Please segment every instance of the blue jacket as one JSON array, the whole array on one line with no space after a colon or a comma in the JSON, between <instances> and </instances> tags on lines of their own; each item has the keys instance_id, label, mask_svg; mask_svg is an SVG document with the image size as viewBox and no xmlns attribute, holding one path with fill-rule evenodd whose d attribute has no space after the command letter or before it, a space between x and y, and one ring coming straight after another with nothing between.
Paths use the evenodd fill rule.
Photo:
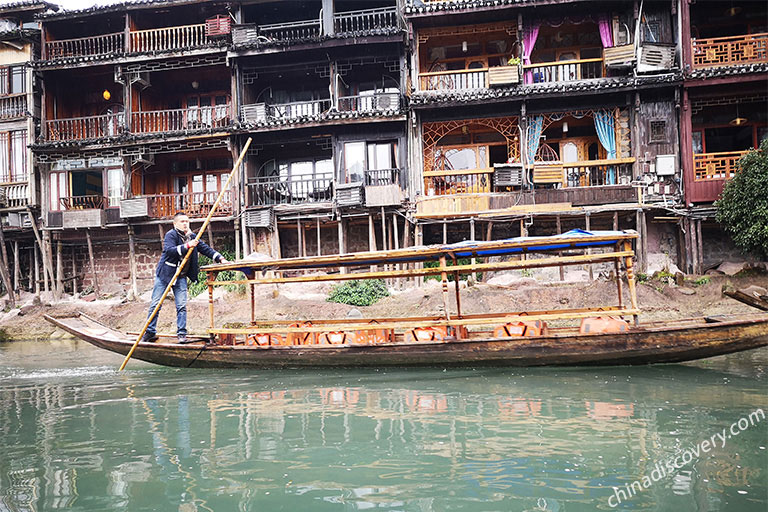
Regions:
<instances>
[{"instance_id":1,"label":"blue jacket","mask_svg":"<svg viewBox=\"0 0 768 512\"><path fill-rule=\"evenodd\" d=\"M167 232L164 238L163 249L162 255L156 270L156 276L166 283L170 282L187 251L185 238L174 228ZM221 260L222 255L200 240L198 244L190 256L187 266L187 277L193 281L197 281L199 272L198 255L198 250L211 259L217 262ZM196 234L192 233L190 239L194 238Z\"/></svg>"}]
</instances>

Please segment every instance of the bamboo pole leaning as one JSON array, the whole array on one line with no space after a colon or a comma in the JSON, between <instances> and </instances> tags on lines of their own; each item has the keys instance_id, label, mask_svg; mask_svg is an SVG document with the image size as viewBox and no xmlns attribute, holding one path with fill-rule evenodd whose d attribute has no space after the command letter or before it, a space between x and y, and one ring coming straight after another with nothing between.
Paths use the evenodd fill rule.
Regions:
<instances>
[{"instance_id":1,"label":"bamboo pole leaning","mask_svg":"<svg viewBox=\"0 0 768 512\"><path fill-rule=\"evenodd\" d=\"M195 248L191 246L187 251L182 261L177 268L176 272L167 286L157 305L145 322L134 343L121 365L119 371L123 370L132 356L145 333L150 323L158 313L163 303L182 271ZM207 228L217 208L229 186L241 163L252 141L249 136L226 182L222 187L203 224L195 237L195 241L199 241Z\"/></svg>"}]
</instances>

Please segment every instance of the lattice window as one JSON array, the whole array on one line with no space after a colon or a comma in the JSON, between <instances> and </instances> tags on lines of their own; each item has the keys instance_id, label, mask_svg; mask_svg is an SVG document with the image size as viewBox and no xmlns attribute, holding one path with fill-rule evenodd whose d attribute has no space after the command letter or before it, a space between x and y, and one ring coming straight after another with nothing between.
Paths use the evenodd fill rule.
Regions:
<instances>
[{"instance_id":1,"label":"lattice window","mask_svg":"<svg viewBox=\"0 0 768 512\"><path fill-rule=\"evenodd\" d=\"M652 143L660 143L667 142L666 129L666 120L653 120L649 122L650 140L648 140Z\"/></svg>"}]
</instances>

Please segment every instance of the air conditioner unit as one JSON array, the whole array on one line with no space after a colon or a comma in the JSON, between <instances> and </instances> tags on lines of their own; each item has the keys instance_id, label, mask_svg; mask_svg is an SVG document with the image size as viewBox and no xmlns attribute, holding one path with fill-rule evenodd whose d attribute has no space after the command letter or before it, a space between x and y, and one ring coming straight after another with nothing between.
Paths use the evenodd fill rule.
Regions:
<instances>
[{"instance_id":1,"label":"air conditioner unit","mask_svg":"<svg viewBox=\"0 0 768 512\"><path fill-rule=\"evenodd\" d=\"M130 218L145 217L149 216L149 198L145 197L137 197L139 198L123 199L120 202L120 218Z\"/></svg>"},{"instance_id":2,"label":"air conditioner unit","mask_svg":"<svg viewBox=\"0 0 768 512\"><path fill-rule=\"evenodd\" d=\"M663 71L671 69L674 65L675 49L675 45L670 45L658 43L649 43L645 42L638 49L638 55L637 72L642 73L646 72Z\"/></svg>"},{"instance_id":3,"label":"air conditioner unit","mask_svg":"<svg viewBox=\"0 0 768 512\"><path fill-rule=\"evenodd\" d=\"M258 104L244 105L241 109L241 113L242 119L244 123L255 123L262 122L266 120L266 103L256 103Z\"/></svg>"},{"instance_id":4,"label":"air conditioner unit","mask_svg":"<svg viewBox=\"0 0 768 512\"><path fill-rule=\"evenodd\" d=\"M676 171L676 155L671 154L669 155L657 155L655 163L655 171L658 176L670 176L675 175Z\"/></svg>"},{"instance_id":5,"label":"air conditioner unit","mask_svg":"<svg viewBox=\"0 0 768 512\"><path fill-rule=\"evenodd\" d=\"M494 185L497 187L522 186L523 182L523 167L521 163L504 163L500 164L494 164Z\"/></svg>"},{"instance_id":6,"label":"air conditioner unit","mask_svg":"<svg viewBox=\"0 0 768 512\"><path fill-rule=\"evenodd\" d=\"M26 213L18 212L9 212L7 219L7 226L17 228L24 228L31 227L31 221L29 217Z\"/></svg>"},{"instance_id":7,"label":"air conditioner unit","mask_svg":"<svg viewBox=\"0 0 768 512\"><path fill-rule=\"evenodd\" d=\"M376 96L375 102L377 110L389 110L397 108L396 102L396 98L391 94L381 94Z\"/></svg>"},{"instance_id":8,"label":"air conditioner unit","mask_svg":"<svg viewBox=\"0 0 768 512\"><path fill-rule=\"evenodd\" d=\"M132 85L138 85L141 89L145 89L151 85L150 76L150 72L135 72L137 73L132 73L130 81Z\"/></svg>"},{"instance_id":9,"label":"air conditioner unit","mask_svg":"<svg viewBox=\"0 0 768 512\"><path fill-rule=\"evenodd\" d=\"M8 187L0 187L0 207L7 207L8 205Z\"/></svg>"},{"instance_id":10,"label":"air conditioner unit","mask_svg":"<svg viewBox=\"0 0 768 512\"><path fill-rule=\"evenodd\" d=\"M149 167L155 164L155 155L151 153L146 154L141 154L133 160L133 165L140 164L144 165L145 167Z\"/></svg>"},{"instance_id":11,"label":"air conditioner unit","mask_svg":"<svg viewBox=\"0 0 768 512\"><path fill-rule=\"evenodd\" d=\"M340 184L336 185L336 201L339 206L361 206L363 203L363 187L362 183L347 183L345 184Z\"/></svg>"},{"instance_id":12,"label":"air conditioner unit","mask_svg":"<svg viewBox=\"0 0 768 512\"><path fill-rule=\"evenodd\" d=\"M274 210L271 208L261 208L257 209L249 209L244 212L244 218L245 226L251 228L272 228L274 221Z\"/></svg>"}]
</instances>

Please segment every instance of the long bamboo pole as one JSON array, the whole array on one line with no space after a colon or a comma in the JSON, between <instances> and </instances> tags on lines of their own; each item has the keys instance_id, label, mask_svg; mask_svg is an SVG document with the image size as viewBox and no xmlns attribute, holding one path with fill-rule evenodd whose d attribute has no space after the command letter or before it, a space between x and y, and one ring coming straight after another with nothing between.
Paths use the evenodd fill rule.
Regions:
<instances>
[{"instance_id":1,"label":"long bamboo pole","mask_svg":"<svg viewBox=\"0 0 768 512\"><path fill-rule=\"evenodd\" d=\"M187 251L182 261L177 268L176 272L167 286L156 307L146 321L136 340L120 366L119 371L123 370L127 364L151 322L158 313L161 307L163 302L172 288L195 248L191 246ZM227 180L223 186L196 236L195 241L199 241L204 232L208 226L224 194L228 189L231 181L236 173L252 141L249 136Z\"/></svg>"}]
</instances>

